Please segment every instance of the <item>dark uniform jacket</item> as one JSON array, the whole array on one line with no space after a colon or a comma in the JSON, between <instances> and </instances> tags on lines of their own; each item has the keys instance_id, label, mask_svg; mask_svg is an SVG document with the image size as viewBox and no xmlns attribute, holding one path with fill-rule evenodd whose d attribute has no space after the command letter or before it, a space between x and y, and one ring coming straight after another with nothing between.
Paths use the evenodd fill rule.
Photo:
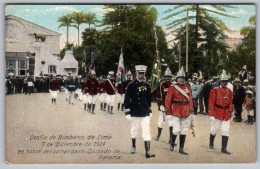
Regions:
<instances>
[{"instance_id":1,"label":"dark uniform jacket","mask_svg":"<svg viewBox=\"0 0 260 169\"><path fill-rule=\"evenodd\" d=\"M99 93L101 94L106 92L105 89L105 83L103 82L99 84Z\"/></svg>"},{"instance_id":2,"label":"dark uniform jacket","mask_svg":"<svg viewBox=\"0 0 260 169\"><path fill-rule=\"evenodd\" d=\"M149 116L149 113L151 113L150 109L151 105L151 89L148 83L146 82L141 82L136 79L128 85L125 96L124 104L126 109L130 109L130 115L134 117L142 117Z\"/></svg>"},{"instance_id":3,"label":"dark uniform jacket","mask_svg":"<svg viewBox=\"0 0 260 169\"><path fill-rule=\"evenodd\" d=\"M66 84L66 89L67 87L68 91L75 91L76 90L78 86L78 82L77 81L73 79L69 79Z\"/></svg>"},{"instance_id":4,"label":"dark uniform jacket","mask_svg":"<svg viewBox=\"0 0 260 169\"><path fill-rule=\"evenodd\" d=\"M238 105L242 106L243 103L246 96L246 92L244 87L240 86L236 87L234 85L233 92L233 103L234 105Z\"/></svg>"},{"instance_id":5,"label":"dark uniform jacket","mask_svg":"<svg viewBox=\"0 0 260 169\"><path fill-rule=\"evenodd\" d=\"M127 81L123 82L125 89L125 93L128 86L128 84L129 84L134 80L125 80Z\"/></svg>"}]
</instances>

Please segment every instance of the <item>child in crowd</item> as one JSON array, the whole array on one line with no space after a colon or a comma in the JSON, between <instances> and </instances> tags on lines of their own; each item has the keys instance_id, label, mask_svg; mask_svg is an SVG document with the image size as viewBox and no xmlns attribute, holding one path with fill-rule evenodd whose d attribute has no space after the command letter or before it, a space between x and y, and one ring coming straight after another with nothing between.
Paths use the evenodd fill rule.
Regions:
<instances>
[{"instance_id":1,"label":"child in crowd","mask_svg":"<svg viewBox=\"0 0 260 169\"><path fill-rule=\"evenodd\" d=\"M254 96L253 98L253 92L251 90L247 90L246 93L246 97L244 103L245 109L247 113L247 117L248 117L247 121L245 121L246 124L253 125L254 110L256 105L255 98Z\"/></svg>"}]
</instances>

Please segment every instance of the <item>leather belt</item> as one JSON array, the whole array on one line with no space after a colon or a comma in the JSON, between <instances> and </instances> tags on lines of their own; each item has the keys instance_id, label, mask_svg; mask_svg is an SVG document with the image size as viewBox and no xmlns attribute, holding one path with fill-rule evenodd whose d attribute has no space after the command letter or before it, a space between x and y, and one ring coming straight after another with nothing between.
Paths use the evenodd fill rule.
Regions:
<instances>
[{"instance_id":1,"label":"leather belt","mask_svg":"<svg viewBox=\"0 0 260 169\"><path fill-rule=\"evenodd\" d=\"M172 102L170 103L174 104L178 104L185 105L189 104L189 101L182 101L172 100Z\"/></svg>"},{"instance_id":2,"label":"leather belt","mask_svg":"<svg viewBox=\"0 0 260 169\"><path fill-rule=\"evenodd\" d=\"M224 106L214 105L217 107L225 110L226 109L230 106Z\"/></svg>"}]
</instances>

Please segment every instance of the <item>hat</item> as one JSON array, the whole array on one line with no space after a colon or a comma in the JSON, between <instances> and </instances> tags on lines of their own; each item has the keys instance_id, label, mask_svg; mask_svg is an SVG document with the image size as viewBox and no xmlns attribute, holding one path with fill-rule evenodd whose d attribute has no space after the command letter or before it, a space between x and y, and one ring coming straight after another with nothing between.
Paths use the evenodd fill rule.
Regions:
<instances>
[{"instance_id":1,"label":"hat","mask_svg":"<svg viewBox=\"0 0 260 169\"><path fill-rule=\"evenodd\" d=\"M213 76L213 79L219 79L219 76Z\"/></svg>"},{"instance_id":2,"label":"hat","mask_svg":"<svg viewBox=\"0 0 260 169\"><path fill-rule=\"evenodd\" d=\"M253 96L253 92L251 90L247 90L246 93L248 94L252 94Z\"/></svg>"},{"instance_id":3,"label":"hat","mask_svg":"<svg viewBox=\"0 0 260 169\"><path fill-rule=\"evenodd\" d=\"M234 82L240 82L242 81L238 78L236 78L235 77Z\"/></svg>"},{"instance_id":4,"label":"hat","mask_svg":"<svg viewBox=\"0 0 260 169\"><path fill-rule=\"evenodd\" d=\"M135 66L136 72L146 72L147 66L143 65L137 65Z\"/></svg>"},{"instance_id":5,"label":"hat","mask_svg":"<svg viewBox=\"0 0 260 169\"><path fill-rule=\"evenodd\" d=\"M183 66L182 66L180 70L178 72L176 78L181 77L186 77L185 74Z\"/></svg>"},{"instance_id":6,"label":"hat","mask_svg":"<svg viewBox=\"0 0 260 169\"><path fill-rule=\"evenodd\" d=\"M108 74L110 75L114 75L114 71L109 71Z\"/></svg>"},{"instance_id":7,"label":"hat","mask_svg":"<svg viewBox=\"0 0 260 169\"><path fill-rule=\"evenodd\" d=\"M165 72L164 77L167 76L168 76L172 77L172 73L169 68L168 66Z\"/></svg>"},{"instance_id":8,"label":"hat","mask_svg":"<svg viewBox=\"0 0 260 169\"><path fill-rule=\"evenodd\" d=\"M132 75L131 71L129 70L127 73L127 75Z\"/></svg>"},{"instance_id":9,"label":"hat","mask_svg":"<svg viewBox=\"0 0 260 169\"><path fill-rule=\"evenodd\" d=\"M222 73L220 77L220 81L228 81L228 78L224 69L223 69Z\"/></svg>"},{"instance_id":10,"label":"hat","mask_svg":"<svg viewBox=\"0 0 260 169\"><path fill-rule=\"evenodd\" d=\"M91 74L96 74L95 70L93 70L92 69Z\"/></svg>"},{"instance_id":11,"label":"hat","mask_svg":"<svg viewBox=\"0 0 260 169\"><path fill-rule=\"evenodd\" d=\"M249 82L248 79L246 79L242 82L244 83L248 83Z\"/></svg>"}]
</instances>

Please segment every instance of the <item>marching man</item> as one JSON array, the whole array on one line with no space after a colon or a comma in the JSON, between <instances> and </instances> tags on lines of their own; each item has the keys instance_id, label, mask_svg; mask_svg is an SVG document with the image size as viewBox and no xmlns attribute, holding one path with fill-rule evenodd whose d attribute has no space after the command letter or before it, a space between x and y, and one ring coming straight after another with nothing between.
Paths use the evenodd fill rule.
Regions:
<instances>
[{"instance_id":1,"label":"marching man","mask_svg":"<svg viewBox=\"0 0 260 169\"><path fill-rule=\"evenodd\" d=\"M109 114L113 114L113 108L116 97L116 93L115 93L116 91L115 86L114 73L113 71L109 71L109 77L106 81L105 85L105 89L107 94L107 99L106 97L107 101L108 111Z\"/></svg>"},{"instance_id":2,"label":"marching man","mask_svg":"<svg viewBox=\"0 0 260 169\"><path fill-rule=\"evenodd\" d=\"M50 81L50 85L49 90L50 88L50 93L52 101L53 104L57 103L56 102L58 90L60 90L60 86L58 81L55 76L54 76L52 80Z\"/></svg>"},{"instance_id":3,"label":"marching man","mask_svg":"<svg viewBox=\"0 0 260 169\"><path fill-rule=\"evenodd\" d=\"M127 78L125 82L124 81L125 92L129 83L130 84L133 80L132 74L130 70L129 70L127 74Z\"/></svg>"},{"instance_id":4,"label":"marching man","mask_svg":"<svg viewBox=\"0 0 260 169\"><path fill-rule=\"evenodd\" d=\"M158 120L158 133L156 139L156 141L158 141L160 137L162 130L165 125L165 120L168 120L169 130L170 136L169 134L170 140L169 138L169 143L171 143L172 133L173 126L171 118L171 112L165 112L165 106L164 108L165 103L165 99L168 89L171 85L172 73L169 68L170 67L167 67L164 77L164 81L160 83L160 84L156 91L156 98L158 106L159 119Z\"/></svg>"},{"instance_id":5,"label":"marching man","mask_svg":"<svg viewBox=\"0 0 260 169\"><path fill-rule=\"evenodd\" d=\"M89 105L89 112L93 114L96 114L94 113L96 101L97 100L97 96L99 89L99 84L97 80L96 79L96 73L93 69L91 72L91 76L89 80L87 82L87 86L89 94L87 97Z\"/></svg>"},{"instance_id":6,"label":"marching man","mask_svg":"<svg viewBox=\"0 0 260 169\"><path fill-rule=\"evenodd\" d=\"M233 112L232 97L232 92L231 90L227 88L228 80L225 70L224 69L220 78L220 86L212 89L210 93L209 102L209 114L211 123L210 142L209 146L212 150L214 147L214 140L218 129L221 124L222 145L221 152L227 154L232 154L226 150L229 135L230 123L231 113Z\"/></svg>"},{"instance_id":7,"label":"marching man","mask_svg":"<svg viewBox=\"0 0 260 169\"><path fill-rule=\"evenodd\" d=\"M104 80L101 76L100 78L99 91L99 95L100 109L105 111L106 109L106 94L107 96L105 89L105 81L106 83L105 78Z\"/></svg>"},{"instance_id":8,"label":"marching man","mask_svg":"<svg viewBox=\"0 0 260 169\"><path fill-rule=\"evenodd\" d=\"M147 67L148 66L141 65L137 65L135 66L136 72L136 79L128 85L127 90L125 96L124 104L125 106L126 118L130 121L131 125L131 129L132 147L131 154L135 154L136 150L136 138L138 134L138 129L141 122L142 134L142 136L144 141L146 153L145 156L146 158L155 157L155 155L154 154L150 154L150 142L151 138L150 129L150 121L151 113L152 113L150 109L151 105L151 89L149 85L146 81L145 78L145 74Z\"/></svg>"},{"instance_id":9,"label":"marching man","mask_svg":"<svg viewBox=\"0 0 260 169\"><path fill-rule=\"evenodd\" d=\"M123 105L125 94L125 87L123 82L121 81L120 80L116 86L117 92L117 100L118 106L117 110L120 110L120 103L121 105L121 111L123 111L124 107L124 103Z\"/></svg>"},{"instance_id":10,"label":"marching man","mask_svg":"<svg viewBox=\"0 0 260 169\"><path fill-rule=\"evenodd\" d=\"M90 113L90 108L89 110L90 106L88 100L89 90L87 86L88 79L88 75L86 75L86 79L82 86L83 97L84 109L85 111L88 105L88 110Z\"/></svg>"},{"instance_id":11,"label":"marching man","mask_svg":"<svg viewBox=\"0 0 260 169\"><path fill-rule=\"evenodd\" d=\"M167 93L165 103L166 111L171 112L172 117L173 129L173 133L171 142L170 146L170 150L173 151L174 149L175 141L178 134L180 134L180 142L179 153L186 155L188 155L189 154L184 151L184 147L187 131L188 133L188 118L191 113L191 118L193 118L194 111L192 95L191 88L187 85L185 83L185 73L183 67L182 67L177 74L176 79L177 77L177 84L170 86Z\"/></svg>"}]
</instances>

